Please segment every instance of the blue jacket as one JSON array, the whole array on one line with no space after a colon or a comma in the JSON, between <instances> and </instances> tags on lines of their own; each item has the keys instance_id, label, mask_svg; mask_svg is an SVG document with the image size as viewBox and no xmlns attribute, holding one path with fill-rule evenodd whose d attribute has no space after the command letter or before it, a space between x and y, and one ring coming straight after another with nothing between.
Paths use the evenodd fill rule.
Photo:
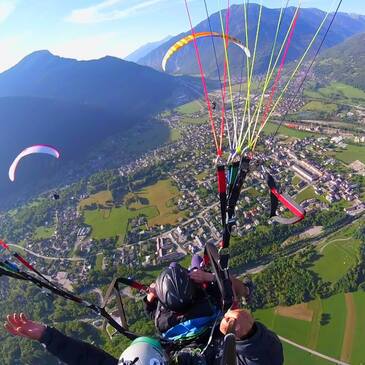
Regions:
<instances>
[{"instance_id":1,"label":"blue jacket","mask_svg":"<svg viewBox=\"0 0 365 365\"><path fill-rule=\"evenodd\" d=\"M105 352L90 344L71 338L52 328L47 328L40 342L42 342L49 352L68 365L118 365L118 360ZM266 328L263 324L256 322L256 331L251 337L245 340L236 342L237 362L241 365L282 365L284 360L281 342L275 334ZM222 356L222 350L223 335L217 335L205 353L205 359L207 364L212 365L218 365L220 357Z\"/></svg>"}]
</instances>

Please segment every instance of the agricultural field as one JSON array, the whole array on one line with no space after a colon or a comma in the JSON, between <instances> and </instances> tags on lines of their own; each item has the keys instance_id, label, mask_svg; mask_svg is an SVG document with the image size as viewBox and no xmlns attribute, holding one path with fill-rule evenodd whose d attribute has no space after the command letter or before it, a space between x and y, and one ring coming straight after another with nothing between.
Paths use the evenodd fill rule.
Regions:
<instances>
[{"instance_id":1,"label":"agricultural field","mask_svg":"<svg viewBox=\"0 0 365 365\"><path fill-rule=\"evenodd\" d=\"M193 101L183 105L182 105L175 109L182 114L191 114L196 113L201 111L202 107L201 103L197 100L195 100Z\"/></svg>"},{"instance_id":2,"label":"agricultural field","mask_svg":"<svg viewBox=\"0 0 365 365\"><path fill-rule=\"evenodd\" d=\"M96 257L95 270L100 271L102 271L103 267L103 265L104 255L101 253L97 254Z\"/></svg>"},{"instance_id":3,"label":"agricultural field","mask_svg":"<svg viewBox=\"0 0 365 365\"><path fill-rule=\"evenodd\" d=\"M208 123L208 117L200 117L194 118L190 116L185 116L181 119L181 123L189 125L199 125L203 124Z\"/></svg>"},{"instance_id":4,"label":"agricultural field","mask_svg":"<svg viewBox=\"0 0 365 365\"><path fill-rule=\"evenodd\" d=\"M181 139L182 136L180 130L175 128L171 128L173 129L170 129L170 133L169 140L171 142L175 142Z\"/></svg>"},{"instance_id":5,"label":"agricultural field","mask_svg":"<svg viewBox=\"0 0 365 365\"><path fill-rule=\"evenodd\" d=\"M313 187L311 186L309 186L307 187L296 195L295 200L296 202L300 203L306 200L311 199L316 197L316 194Z\"/></svg>"},{"instance_id":6,"label":"agricultural field","mask_svg":"<svg viewBox=\"0 0 365 365\"><path fill-rule=\"evenodd\" d=\"M318 260L313 263L312 270L317 273L326 281L333 283L337 282L349 269L355 265L358 259L357 257L360 244L360 240L354 238L353 233L364 220L360 220L358 223L348 226L341 230L334 233L318 244L316 248L320 256ZM335 261L336 265L332 265Z\"/></svg>"},{"instance_id":7,"label":"agricultural field","mask_svg":"<svg viewBox=\"0 0 365 365\"><path fill-rule=\"evenodd\" d=\"M361 145L348 144L346 149L338 151L337 151L335 155L336 159L340 160L348 164L349 164L357 160L362 161L360 162L365 163L365 146Z\"/></svg>"},{"instance_id":8,"label":"agricultural field","mask_svg":"<svg viewBox=\"0 0 365 365\"><path fill-rule=\"evenodd\" d=\"M207 170L208 171L203 171L203 172L197 175L196 174L196 179L199 181L204 181L209 175L209 171Z\"/></svg>"},{"instance_id":9,"label":"agricultural field","mask_svg":"<svg viewBox=\"0 0 365 365\"><path fill-rule=\"evenodd\" d=\"M92 237L96 239L103 239L118 236L123 241L127 231L129 220L134 218L141 214L145 215L149 218L159 215L155 207L147 207L135 210L130 210L124 206L123 207L104 209L88 210L84 210L84 219L86 224L92 226Z\"/></svg>"},{"instance_id":10,"label":"agricultural field","mask_svg":"<svg viewBox=\"0 0 365 365\"><path fill-rule=\"evenodd\" d=\"M281 126L278 132L279 135L284 135L290 137L295 137L301 139L312 136L315 134L310 132L305 131L301 131L283 126ZM278 124L267 122L263 130L264 134L271 135L275 133L277 128Z\"/></svg>"},{"instance_id":11,"label":"agricultural field","mask_svg":"<svg viewBox=\"0 0 365 365\"><path fill-rule=\"evenodd\" d=\"M317 90L305 90L303 94L309 98L318 99L322 99L331 100L331 102L337 101L339 103L347 103L351 102L355 103L361 101L365 102L365 92L360 89L341 83L337 82L333 82L326 87L320 88Z\"/></svg>"},{"instance_id":12,"label":"agricultural field","mask_svg":"<svg viewBox=\"0 0 365 365\"><path fill-rule=\"evenodd\" d=\"M320 101L310 101L300 110L304 111L308 111L323 112L330 114L337 112L338 108L336 104L329 103L325 103Z\"/></svg>"},{"instance_id":13,"label":"agricultural field","mask_svg":"<svg viewBox=\"0 0 365 365\"><path fill-rule=\"evenodd\" d=\"M158 181L157 183L142 189L142 190L135 192L137 196L148 200L148 204L150 207L154 207L158 214L148 218L148 224L152 226L155 225L174 224L184 217L181 212L175 212L175 206L172 201L175 198L179 198L179 192L177 188L173 185L171 179L167 179ZM133 205L134 208L142 208L144 205Z\"/></svg>"},{"instance_id":14,"label":"agricultural field","mask_svg":"<svg viewBox=\"0 0 365 365\"><path fill-rule=\"evenodd\" d=\"M298 185L302 180L299 176L295 175L292 180L292 184L294 185Z\"/></svg>"},{"instance_id":15,"label":"agricultural field","mask_svg":"<svg viewBox=\"0 0 365 365\"><path fill-rule=\"evenodd\" d=\"M265 324L279 335L301 345L331 357L337 358L355 365L364 364L365 354L365 348L362 341L365 328L365 315L363 310L365 303L365 292L360 292L345 294L339 294L326 299L319 299L306 303L289 307L281 307L259 310L254 313L255 318ZM285 365L310 364L331 364L326 360L320 359L288 344L284 344Z\"/></svg>"},{"instance_id":16,"label":"agricultural field","mask_svg":"<svg viewBox=\"0 0 365 365\"><path fill-rule=\"evenodd\" d=\"M54 234L56 227L54 226L47 227L43 226L39 226L41 227L37 227L34 233L33 238L36 240L42 240L50 238Z\"/></svg>"},{"instance_id":17,"label":"agricultural field","mask_svg":"<svg viewBox=\"0 0 365 365\"><path fill-rule=\"evenodd\" d=\"M107 205L107 202L111 202L113 201L112 192L108 190L104 190L106 191L101 191L95 194L90 195L89 197L80 201L78 208L82 209L93 204L101 205L103 206Z\"/></svg>"}]
</instances>

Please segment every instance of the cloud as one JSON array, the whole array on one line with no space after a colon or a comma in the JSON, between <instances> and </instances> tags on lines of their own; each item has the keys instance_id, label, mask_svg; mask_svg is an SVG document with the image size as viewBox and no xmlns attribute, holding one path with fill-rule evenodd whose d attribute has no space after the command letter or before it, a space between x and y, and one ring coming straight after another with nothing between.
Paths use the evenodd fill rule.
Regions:
<instances>
[{"instance_id":1,"label":"cloud","mask_svg":"<svg viewBox=\"0 0 365 365\"><path fill-rule=\"evenodd\" d=\"M0 62L0 73L12 67L21 60L24 56L32 51L31 47L29 46L29 42L24 34L17 35L13 35L8 37L4 37L0 38L0 55L1 53Z\"/></svg>"},{"instance_id":2,"label":"cloud","mask_svg":"<svg viewBox=\"0 0 365 365\"><path fill-rule=\"evenodd\" d=\"M170 1L172 0L147 0L131 6L121 9L115 6L120 5L126 1L124 0L106 0L98 4L85 8L73 10L70 15L66 17L66 21L74 23L83 24L87 24L98 23L108 21L116 20L128 17L137 13L140 11L162 2Z\"/></svg>"},{"instance_id":3,"label":"cloud","mask_svg":"<svg viewBox=\"0 0 365 365\"><path fill-rule=\"evenodd\" d=\"M50 48L50 51L55 54L60 55L63 57L74 58L80 60L84 60L97 59L109 55L120 57L124 56L126 52L118 34L114 32L101 33L102 34L79 37L73 39L59 44L56 44Z\"/></svg>"},{"instance_id":4,"label":"cloud","mask_svg":"<svg viewBox=\"0 0 365 365\"><path fill-rule=\"evenodd\" d=\"M11 1L4 1L0 2L0 23L5 21L14 11L16 7L16 5L15 1L9 2Z\"/></svg>"}]
</instances>

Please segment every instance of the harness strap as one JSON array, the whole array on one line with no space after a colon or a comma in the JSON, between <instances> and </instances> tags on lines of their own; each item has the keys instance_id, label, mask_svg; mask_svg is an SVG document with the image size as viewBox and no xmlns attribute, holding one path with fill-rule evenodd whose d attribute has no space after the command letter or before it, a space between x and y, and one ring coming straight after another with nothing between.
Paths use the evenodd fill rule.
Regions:
<instances>
[{"instance_id":1,"label":"harness strap","mask_svg":"<svg viewBox=\"0 0 365 365\"><path fill-rule=\"evenodd\" d=\"M280 192L273 177L269 174L267 174L267 182L270 190L271 202L271 207L270 218L279 223L284 224L294 224L304 219L306 214L305 210L288 195ZM282 216L277 216L277 210L279 203L279 201L292 213L295 215L291 218L280 217Z\"/></svg>"}]
</instances>

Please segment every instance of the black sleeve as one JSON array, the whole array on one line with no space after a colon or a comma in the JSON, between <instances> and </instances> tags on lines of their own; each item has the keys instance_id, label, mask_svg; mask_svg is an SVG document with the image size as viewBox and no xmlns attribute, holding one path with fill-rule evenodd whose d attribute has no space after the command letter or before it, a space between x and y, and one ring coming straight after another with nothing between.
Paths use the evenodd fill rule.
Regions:
<instances>
[{"instance_id":1,"label":"black sleeve","mask_svg":"<svg viewBox=\"0 0 365 365\"><path fill-rule=\"evenodd\" d=\"M236 342L236 349L238 358L244 363L251 365L282 365L284 361L283 350L281 342L275 333L269 330L262 324L258 322L255 322L256 326L256 331L250 338Z\"/></svg>"},{"instance_id":2,"label":"black sleeve","mask_svg":"<svg viewBox=\"0 0 365 365\"><path fill-rule=\"evenodd\" d=\"M40 341L46 348L49 352L68 365L118 365L118 360L96 347L89 344L69 337L63 334L56 329L47 327L45 332Z\"/></svg>"},{"instance_id":3,"label":"black sleeve","mask_svg":"<svg viewBox=\"0 0 365 365\"><path fill-rule=\"evenodd\" d=\"M147 300L147 296L146 295L143 299L145 315L146 314L149 319L154 320L157 308L157 300L152 301L154 302L150 302Z\"/></svg>"}]
</instances>

